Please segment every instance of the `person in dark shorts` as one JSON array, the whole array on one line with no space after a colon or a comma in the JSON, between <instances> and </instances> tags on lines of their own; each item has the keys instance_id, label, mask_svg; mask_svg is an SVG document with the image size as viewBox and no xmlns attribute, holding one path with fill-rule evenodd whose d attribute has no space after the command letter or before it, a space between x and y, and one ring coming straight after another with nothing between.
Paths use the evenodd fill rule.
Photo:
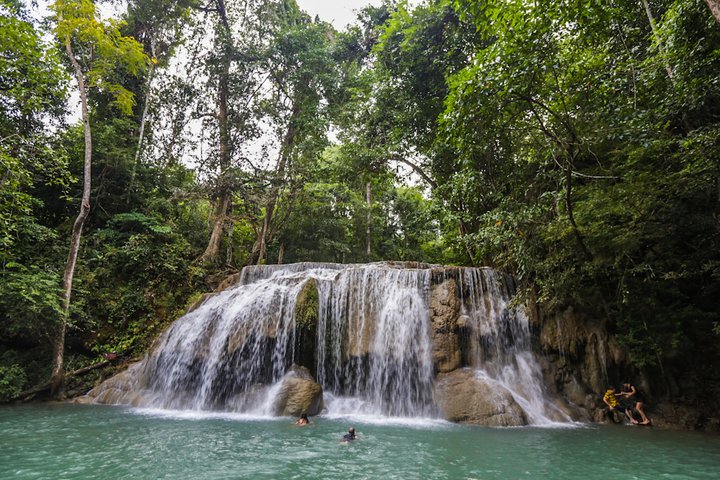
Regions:
<instances>
[{"instance_id":1,"label":"person in dark shorts","mask_svg":"<svg viewBox=\"0 0 720 480\"><path fill-rule=\"evenodd\" d=\"M619 393L614 386L608 386L602 400L608 407L607 412L606 412L611 421L618 423L613 414L614 411L624 412L631 423L635 424L639 423L633 418L629 403L626 400L622 393Z\"/></svg>"},{"instance_id":2,"label":"person in dark shorts","mask_svg":"<svg viewBox=\"0 0 720 480\"><path fill-rule=\"evenodd\" d=\"M644 400L642 395L632 383L623 383L623 387L620 393L623 399L623 401L627 403L630 409L637 411L641 418L641 421L635 423L642 425L649 425L651 422L644 411Z\"/></svg>"},{"instance_id":3,"label":"person in dark shorts","mask_svg":"<svg viewBox=\"0 0 720 480\"><path fill-rule=\"evenodd\" d=\"M348 433L343 436L342 441L343 442L349 442L353 441L357 439L357 436L354 428L353 427L349 428Z\"/></svg>"}]
</instances>

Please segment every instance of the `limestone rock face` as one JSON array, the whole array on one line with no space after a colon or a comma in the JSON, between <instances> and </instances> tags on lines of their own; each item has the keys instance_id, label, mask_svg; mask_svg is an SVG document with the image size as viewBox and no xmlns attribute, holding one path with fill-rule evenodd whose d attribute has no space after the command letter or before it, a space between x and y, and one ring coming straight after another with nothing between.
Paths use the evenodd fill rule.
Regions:
<instances>
[{"instance_id":1,"label":"limestone rock face","mask_svg":"<svg viewBox=\"0 0 720 480\"><path fill-rule=\"evenodd\" d=\"M432 358L438 372L449 372L460 367L462 360L460 345L458 320L460 307L457 284L454 279L449 278L441 283L432 287L430 298Z\"/></svg>"},{"instance_id":2,"label":"limestone rock face","mask_svg":"<svg viewBox=\"0 0 720 480\"><path fill-rule=\"evenodd\" d=\"M569 308L543 319L539 331L539 338L543 351L547 353L548 359L546 381L548 386L554 387L556 392L574 404L590 411L594 409L606 386L608 376L612 377L611 366L627 364L627 358L615 339L609 335L604 323L590 320L581 313Z\"/></svg>"},{"instance_id":3,"label":"limestone rock face","mask_svg":"<svg viewBox=\"0 0 720 480\"><path fill-rule=\"evenodd\" d=\"M523 411L508 391L500 386L489 381L478 377L472 369L460 369L452 372L439 374L435 388L435 399L445 419L454 422L490 426L521 426L527 424L527 420Z\"/></svg>"},{"instance_id":4,"label":"limestone rock face","mask_svg":"<svg viewBox=\"0 0 720 480\"><path fill-rule=\"evenodd\" d=\"M139 364L137 363L132 365L127 369L117 374L91 390L86 395L79 397L74 400L75 403L123 404L136 406L139 405L142 399L141 395L138 391L138 384L140 376Z\"/></svg>"},{"instance_id":5,"label":"limestone rock face","mask_svg":"<svg viewBox=\"0 0 720 480\"><path fill-rule=\"evenodd\" d=\"M317 415L321 410L323 406L323 396L322 387L316 383L306 368L296 366L287 374L280 388L280 392L276 398L274 407L276 415L291 416L298 416L304 413L311 415Z\"/></svg>"}]
</instances>

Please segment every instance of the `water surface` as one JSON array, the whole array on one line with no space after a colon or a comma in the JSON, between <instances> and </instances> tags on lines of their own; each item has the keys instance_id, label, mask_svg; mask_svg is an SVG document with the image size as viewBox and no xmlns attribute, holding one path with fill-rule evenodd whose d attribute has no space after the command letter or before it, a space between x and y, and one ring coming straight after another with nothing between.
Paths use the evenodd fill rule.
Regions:
<instances>
[{"instance_id":1,"label":"water surface","mask_svg":"<svg viewBox=\"0 0 720 480\"><path fill-rule=\"evenodd\" d=\"M395 421L383 418L315 418L311 427L295 427L289 418L272 419L229 414L207 414L129 409L121 407L59 404L0 408L0 479L384 479L720 479L720 436L687 432L673 432L644 427L604 426L565 428L514 428L498 429L463 426L428 420ZM362 439L345 445L338 441L349 426L355 426Z\"/></svg>"}]
</instances>

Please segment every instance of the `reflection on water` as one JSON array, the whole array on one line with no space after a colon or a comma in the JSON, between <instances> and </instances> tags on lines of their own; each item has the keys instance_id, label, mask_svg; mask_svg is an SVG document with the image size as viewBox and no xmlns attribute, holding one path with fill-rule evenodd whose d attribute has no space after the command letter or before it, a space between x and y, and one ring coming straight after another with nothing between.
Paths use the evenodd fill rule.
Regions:
<instances>
[{"instance_id":1,"label":"reflection on water","mask_svg":"<svg viewBox=\"0 0 720 480\"><path fill-rule=\"evenodd\" d=\"M296 427L289 418L268 419L237 414L205 414L74 405L0 407L0 478L27 479L205 479L336 479L350 476L354 479L590 479L720 479L720 436L619 426L554 429L529 427L498 429L461 426L442 422L418 420L410 424L395 423L370 417L314 418L311 427ZM349 426L356 427L361 439L349 445L338 442Z\"/></svg>"}]
</instances>

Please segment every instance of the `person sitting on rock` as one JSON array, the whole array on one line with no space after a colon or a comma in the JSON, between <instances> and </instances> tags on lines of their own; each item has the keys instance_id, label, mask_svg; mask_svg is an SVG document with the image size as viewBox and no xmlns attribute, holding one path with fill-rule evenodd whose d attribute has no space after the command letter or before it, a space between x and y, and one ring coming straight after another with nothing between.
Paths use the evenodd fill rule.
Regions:
<instances>
[{"instance_id":1,"label":"person sitting on rock","mask_svg":"<svg viewBox=\"0 0 720 480\"><path fill-rule=\"evenodd\" d=\"M635 386L630 383L623 383L623 388L619 395L621 395L628 404L629 408L633 408L637 411L641 418L641 422L633 422L642 425L649 425L651 422L644 411L644 404L642 395L636 388Z\"/></svg>"},{"instance_id":2,"label":"person sitting on rock","mask_svg":"<svg viewBox=\"0 0 720 480\"><path fill-rule=\"evenodd\" d=\"M613 386L608 386L606 391L603 397L603 401L608 407L607 413L610 419L615 423L617 423L613 414L616 411L624 412L633 425L639 423L633 417L628 407L617 398L622 396L622 394L617 392L617 389Z\"/></svg>"},{"instance_id":3,"label":"person sitting on rock","mask_svg":"<svg viewBox=\"0 0 720 480\"><path fill-rule=\"evenodd\" d=\"M302 413L300 417L295 423L296 425L301 426L306 426L310 424L310 422L308 418L307 413Z\"/></svg>"},{"instance_id":4,"label":"person sitting on rock","mask_svg":"<svg viewBox=\"0 0 720 480\"><path fill-rule=\"evenodd\" d=\"M349 442L353 441L357 439L357 436L354 428L353 427L349 428L348 433L343 436L342 441L343 442Z\"/></svg>"}]
</instances>

